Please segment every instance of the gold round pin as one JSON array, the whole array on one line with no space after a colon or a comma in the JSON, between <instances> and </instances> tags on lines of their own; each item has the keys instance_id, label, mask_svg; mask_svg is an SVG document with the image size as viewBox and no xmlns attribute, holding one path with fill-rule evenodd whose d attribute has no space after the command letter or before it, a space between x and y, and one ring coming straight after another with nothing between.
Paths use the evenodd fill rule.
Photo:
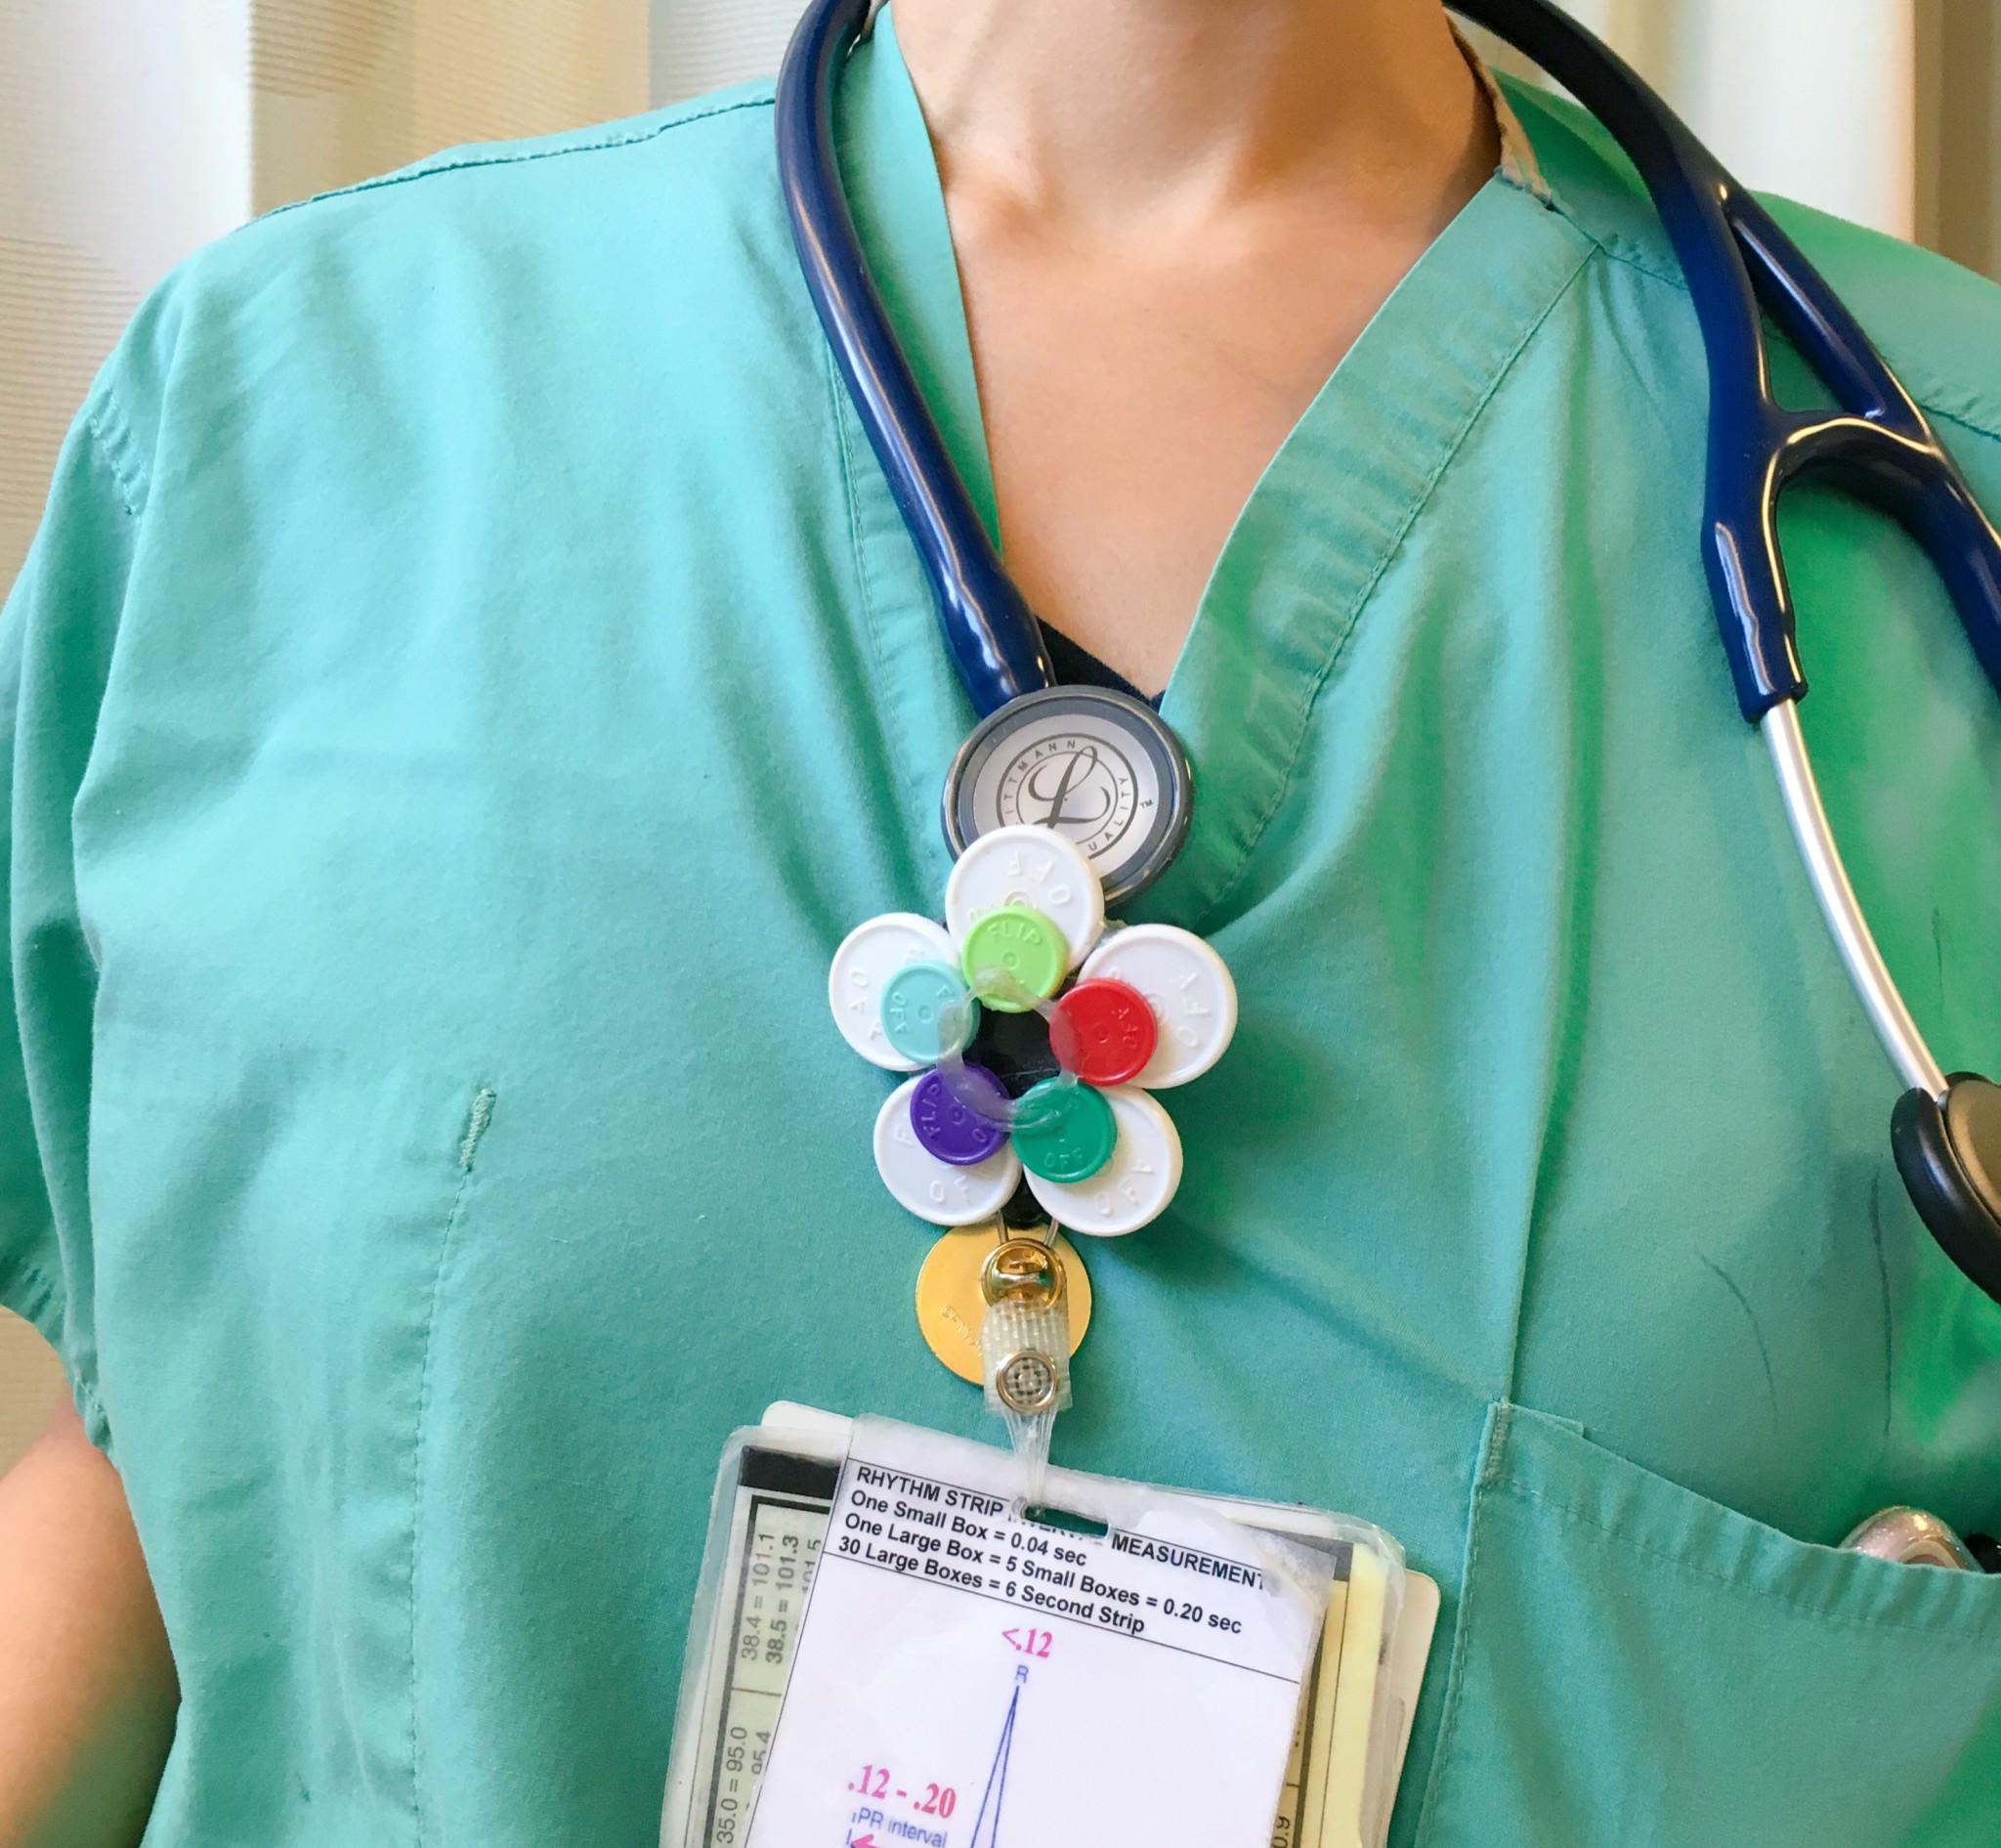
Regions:
<instances>
[{"instance_id":1,"label":"gold round pin","mask_svg":"<svg viewBox=\"0 0 2001 1848\"><path fill-rule=\"evenodd\" d=\"M987 1304L982 1280L990 1256L1001 1245L1020 1234L1010 1233L997 1221L949 1230L937 1239L919 1270L915 1291L915 1310L921 1335L937 1358L959 1377L975 1385L984 1383L979 1335ZM1088 1275L1073 1245L1059 1234L1053 1244L1065 1280L1064 1296L1070 1348L1073 1354L1083 1341L1090 1318L1092 1300Z\"/></svg>"}]
</instances>

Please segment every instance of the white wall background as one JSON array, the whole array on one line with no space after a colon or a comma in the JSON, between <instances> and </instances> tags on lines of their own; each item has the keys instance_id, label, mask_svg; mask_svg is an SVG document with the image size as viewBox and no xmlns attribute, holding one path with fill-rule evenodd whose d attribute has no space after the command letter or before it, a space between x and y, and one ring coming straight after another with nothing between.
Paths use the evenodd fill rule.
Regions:
<instances>
[{"instance_id":1,"label":"white wall background","mask_svg":"<svg viewBox=\"0 0 2001 1848\"><path fill-rule=\"evenodd\" d=\"M1569 0L1569 11L1612 45L1663 93L1740 179L1755 187L1787 194L1900 236L1912 236L1916 207L1917 0Z\"/></svg>"},{"instance_id":2,"label":"white wall background","mask_svg":"<svg viewBox=\"0 0 2001 1848\"><path fill-rule=\"evenodd\" d=\"M249 208L246 21L224 0L0 0L0 585L10 580L38 519L55 446L104 353L145 291L183 253L242 220Z\"/></svg>"},{"instance_id":3,"label":"white wall background","mask_svg":"<svg viewBox=\"0 0 2001 1848\"><path fill-rule=\"evenodd\" d=\"M32 534L55 451L95 367L141 296L178 257L257 210L404 162L452 142L532 133L620 114L773 69L800 0L0 0L0 591L11 580ZM1659 84L1743 179L1905 236L1914 224L1914 9L1957 5L1978 31L1952 40L1996 48L1992 0L1574 0L1575 10ZM26 1326L0 1312L0 1468L43 1418L61 1387L52 1358ZM1997 82L1979 93L1991 119Z\"/></svg>"},{"instance_id":4,"label":"white wall background","mask_svg":"<svg viewBox=\"0 0 2001 1848\"><path fill-rule=\"evenodd\" d=\"M802 0L651 0L652 88L656 102L668 103L755 76L775 73L788 35L803 9Z\"/></svg>"}]
</instances>

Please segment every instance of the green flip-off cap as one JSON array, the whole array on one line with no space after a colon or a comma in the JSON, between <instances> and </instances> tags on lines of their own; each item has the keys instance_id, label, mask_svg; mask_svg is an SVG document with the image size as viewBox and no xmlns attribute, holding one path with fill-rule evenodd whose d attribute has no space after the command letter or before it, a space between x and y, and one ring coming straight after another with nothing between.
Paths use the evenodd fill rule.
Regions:
<instances>
[{"instance_id":1,"label":"green flip-off cap","mask_svg":"<svg viewBox=\"0 0 2001 1848\"><path fill-rule=\"evenodd\" d=\"M1024 905L1003 905L978 918L964 933L960 960L968 983L983 1004L1003 1012L1026 1012L1039 1000L1054 995L1068 967L1068 947L1056 925L1043 913Z\"/></svg>"},{"instance_id":2,"label":"green flip-off cap","mask_svg":"<svg viewBox=\"0 0 2001 1848\"><path fill-rule=\"evenodd\" d=\"M1111 1107L1098 1090L1068 1077L1046 1080L1025 1093L1016 1105L1011 1140L1025 1168L1043 1180L1064 1183L1080 1182L1097 1173L1111 1157L1117 1141L1117 1127Z\"/></svg>"}]
</instances>

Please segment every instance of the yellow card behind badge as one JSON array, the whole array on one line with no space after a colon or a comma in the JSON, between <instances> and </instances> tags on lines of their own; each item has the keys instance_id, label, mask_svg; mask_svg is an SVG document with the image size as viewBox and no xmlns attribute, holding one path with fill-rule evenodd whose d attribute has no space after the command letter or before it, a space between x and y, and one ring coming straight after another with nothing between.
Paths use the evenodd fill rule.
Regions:
<instances>
[{"instance_id":1,"label":"yellow card behind badge","mask_svg":"<svg viewBox=\"0 0 2001 1848\"><path fill-rule=\"evenodd\" d=\"M997 1220L946 1231L934 1244L919 1272L915 1290L915 1310L921 1335L937 1358L959 1377L977 1386L983 1379L979 1336L985 1306L980 1275L988 1254L1010 1235ZM1083 1341L1092 1311L1091 1288L1086 1270L1072 1244L1059 1234L1053 1244L1065 1278L1069 1343L1073 1354Z\"/></svg>"}]
</instances>

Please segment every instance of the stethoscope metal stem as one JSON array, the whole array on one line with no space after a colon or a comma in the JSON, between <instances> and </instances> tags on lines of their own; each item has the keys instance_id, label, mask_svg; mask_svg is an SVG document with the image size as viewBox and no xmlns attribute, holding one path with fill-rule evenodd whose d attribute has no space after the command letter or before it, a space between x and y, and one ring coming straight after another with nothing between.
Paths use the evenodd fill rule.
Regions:
<instances>
[{"instance_id":1,"label":"stethoscope metal stem","mask_svg":"<svg viewBox=\"0 0 2001 1848\"><path fill-rule=\"evenodd\" d=\"M1908 1087L1918 1089L1937 1100L1946 1091L1945 1078L1917 1028L1889 972L1852 886L1828 822L1803 738L1796 702L1785 701L1771 707L1759 722L1771 757L1792 831L1821 911L1847 967L1852 985L1883 1047Z\"/></svg>"}]
</instances>

